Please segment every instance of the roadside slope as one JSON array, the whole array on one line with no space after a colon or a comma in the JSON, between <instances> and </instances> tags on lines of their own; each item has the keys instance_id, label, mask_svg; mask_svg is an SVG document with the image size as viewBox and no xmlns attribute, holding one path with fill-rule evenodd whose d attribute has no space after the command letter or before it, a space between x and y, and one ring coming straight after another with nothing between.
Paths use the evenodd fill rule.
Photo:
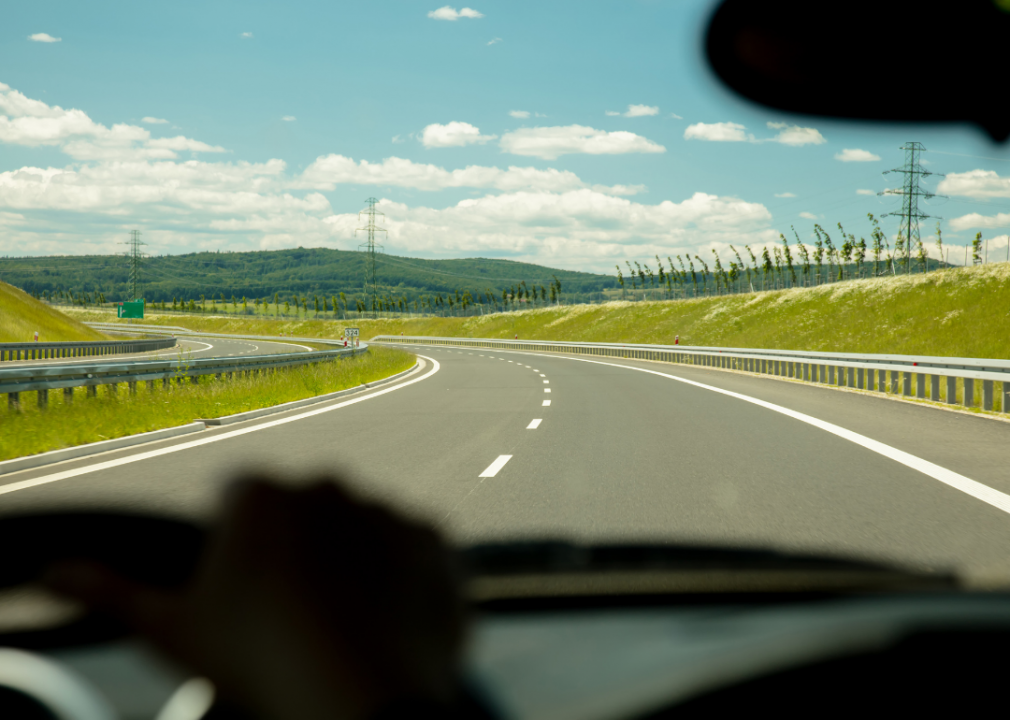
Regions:
<instances>
[{"instance_id":1,"label":"roadside slope","mask_svg":"<svg viewBox=\"0 0 1010 720\"><path fill-rule=\"evenodd\" d=\"M1010 358L1010 263L1000 263L914 275L850 281L811 288L684 300L653 302L626 302L546 308L466 318L277 321L248 318L196 317L177 315L152 317L150 323L187 326L200 331L238 332L332 338L340 336L345 325L359 326L364 338L382 334L428 335L525 339L672 344L678 334L681 344L783 349L998 358ZM75 311L73 316L85 320L110 320L110 315Z\"/></svg>"},{"instance_id":2,"label":"roadside slope","mask_svg":"<svg viewBox=\"0 0 1010 720\"><path fill-rule=\"evenodd\" d=\"M0 282L0 342L28 342L34 340L34 333L38 332L40 342L73 341L94 341L106 339L105 335L82 324L78 321L36 300L26 293L4 282Z\"/></svg>"}]
</instances>

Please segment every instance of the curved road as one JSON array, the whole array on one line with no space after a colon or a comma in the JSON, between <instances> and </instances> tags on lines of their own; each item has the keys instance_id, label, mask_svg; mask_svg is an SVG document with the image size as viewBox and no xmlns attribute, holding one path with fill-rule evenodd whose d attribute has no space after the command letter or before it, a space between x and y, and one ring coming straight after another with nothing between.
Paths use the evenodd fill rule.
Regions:
<instances>
[{"instance_id":1,"label":"curved road","mask_svg":"<svg viewBox=\"0 0 1010 720\"><path fill-rule=\"evenodd\" d=\"M307 351L312 348L301 344L274 341L246 340L195 335L180 337L176 347L164 350L129 354L106 355L98 357L61 358L38 360L5 361L0 364L0 368L56 364L101 363L105 364L122 360L175 358L181 352L193 358L208 357L228 357L249 355L276 354Z\"/></svg>"},{"instance_id":2,"label":"curved road","mask_svg":"<svg viewBox=\"0 0 1010 720\"><path fill-rule=\"evenodd\" d=\"M898 562L920 568L951 569L1010 577L1010 513L800 417L799 413L856 432L1004 493L1010 493L1004 448L1010 429L1007 423L890 400L754 376L632 360L594 361L533 353L416 347L426 366L407 380L328 403L181 438L0 477L0 513L54 507L108 506L201 517L214 507L221 484L240 469L273 468L294 478L316 471L343 471L364 494L387 499L406 511L433 520L458 543L537 537L561 537L579 540L657 540L756 545Z\"/></svg>"}]
</instances>

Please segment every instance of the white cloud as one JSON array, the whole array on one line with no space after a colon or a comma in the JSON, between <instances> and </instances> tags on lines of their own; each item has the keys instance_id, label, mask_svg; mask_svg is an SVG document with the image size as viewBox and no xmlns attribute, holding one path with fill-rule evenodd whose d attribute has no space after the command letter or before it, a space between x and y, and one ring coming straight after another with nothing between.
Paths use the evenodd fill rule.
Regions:
<instances>
[{"instance_id":1,"label":"white cloud","mask_svg":"<svg viewBox=\"0 0 1010 720\"><path fill-rule=\"evenodd\" d=\"M419 163L396 157L387 158L380 163L372 163L366 160L358 161L336 154L317 158L303 173L295 184L300 187L331 190L339 184L374 185L405 187L427 191L466 187L487 188L504 191L532 190L546 192L561 192L589 187L571 171L510 166L506 171L496 167L474 166L449 171L436 165ZM632 195L643 190L641 186L618 186L613 187L593 186L593 190L602 194L621 195Z\"/></svg>"},{"instance_id":2,"label":"white cloud","mask_svg":"<svg viewBox=\"0 0 1010 720\"><path fill-rule=\"evenodd\" d=\"M801 146L811 144L824 144L826 140L819 131L813 128L790 125L785 123L767 122L767 128L779 130L776 136L767 140L768 141L793 146Z\"/></svg>"},{"instance_id":3,"label":"white cloud","mask_svg":"<svg viewBox=\"0 0 1010 720\"><path fill-rule=\"evenodd\" d=\"M472 144L482 144L496 138L496 135L481 135L478 128L466 122L452 121L445 125L437 124L431 124L425 127L422 134L421 140L425 147L431 148L450 147L459 147Z\"/></svg>"},{"instance_id":4,"label":"white cloud","mask_svg":"<svg viewBox=\"0 0 1010 720\"><path fill-rule=\"evenodd\" d=\"M146 124L168 124L169 120L148 116L146 116L141 119Z\"/></svg>"},{"instance_id":5,"label":"white cloud","mask_svg":"<svg viewBox=\"0 0 1010 720\"><path fill-rule=\"evenodd\" d=\"M401 144L406 141L405 140L401 135L397 134L391 138L391 142L395 144Z\"/></svg>"},{"instance_id":6,"label":"white cloud","mask_svg":"<svg viewBox=\"0 0 1010 720\"><path fill-rule=\"evenodd\" d=\"M799 213L799 217L811 220L818 220L819 218L818 216L812 213L804 211Z\"/></svg>"},{"instance_id":7,"label":"white cloud","mask_svg":"<svg viewBox=\"0 0 1010 720\"><path fill-rule=\"evenodd\" d=\"M386 251L430 256L497 255L583 269L608 270L614 259L634 255L699 252L731 242L760 244L776 240L766 207L735 198L697 193L678 202L639 203L620 196L640 191L638 187L590 185L570 171L527 167L469 167L452 170L397 158L371 163L333 155L320 158L303 173L292 176L281 159L258 163L174 159L176 152L221 150L186 137L152 139L145 129L128 125L104 126L93 122L82 110L72 111L31 100L0 86L3 140L60 147L78 160L67 167L25 167L0 173L0 254L116 253L127 228L142 226L154 252L185 252L211 248L235 250L330 246L356 247L357 206L353 201L336 211L320 190L344 184L399 186L427 190L455 187L481 188L489 194L442 208L382 202L390 234ZM13 123L23 118L54 122L47 132Z\"/></svg>"},{"instance_id":8,"label":"white cloud","mask_svg":"<svg viewBox=\"0 0 1010 720\"><path fill-rule=\"evenodd\" d=\"M163 139L151 139L149 131L142 127L125 124L115 124L110 128L95 122L83 111L75 109L66 110L30 98L0 82L0 142L26 146L58 146L66 153L77 160L112 159L171 159L177 157L176 151L220 152L224 149L182 137Z\"/></svg>"},{"instance_id":9,"label":"white cloud","mask_svg":"<svg viewBox=\"0 0 1010 720\"><path fill-rule=\"evenodd\" d=\"M63 38L54 37L46 33L36 33L27 37L30 41L46 43L52 43L61 42Z\"/></svg>"},{"instance_id":10,"label":"white cloud","mask_svg":"<svg viewBox=\"0 0 1010 720\"><path fill-rule=\"evenodd\" d=\"M1010 177L1001 177L995 171L976 169L962 173L950 173L937 185L937 192L942 194L969 197L975 199L1002 198L1010 197Z\"/></svg>"},{"instance_id":11,"label":"white cloud","mask_svg":"<svg viewBox=\"0 0 1010 720\"><path fill-rule=\"evenodd\" d=\"M874 154L868 151L860 149L844 149L835 155L835 159L844 162L869 162L881 160L880 156Z\"/></svg>"},{"instance_id":12,"label":"white cloud","mask_svg":"<svg viewBox=\"0 0 1010 720\"><path fill-rule=\"evenodd\" d=\"M696 123L688 126L684 133L684 139L688 140L692 139L721 142L741 142L749 140L748 135L744 132L746 128L741 124L729 122L721 122L719 123Z\"/></svg>"},{"instance_id":13,"label":"white cloud","mask_svg":"<svg viewBox=\"0 0 1010 720\"><path fill-rule=\"evenodd\" d=\"M624 114L625 117L631 117L654 116L659 114L659 108L654 106L641 105L632 104Z\"/></svg>"},{"instance_id":14,"label":"white cloud","mask_svg":"<svg viewBox=\"0 0 1010 720\"><path fill-rule=\"evenodd\" d=\"M675 113L671 113L669 117L675 119L683 119L683 117Z\"/></svg>"},{"instance_id":15,"label":"white cloud","mask_svg":"<svg viewBox=\"0 0 1010 720\"><path fill-rule=\"evenodd\" d=\"M630 252L645 255L700 251L720 243L760 243L773 241L777 236L767 227L771 216L762 205L698 192L678 204L667 200L656 205L641 204L584 189L562 193L522 192L465 200L445 209L414 207L384 200L381 205L389 235L386 247L399 247L409 252L444 255L506 253L516 257L572 266L608 268L614 258L623 258ZM358 226L357 214L347 213L326 218L336 237L352 243L354 228Z\"/></svg>"},{"instance_id":16,"label":"white cloud","mask_svg":"<svg viewBox=\"0 0 1010 720\"><path fill-rule=\"evenodd\" d=\"M973 213L950 220L949 224L952 230L958 231L970 228L1004 228L1010 225L1010 213L999 213L993 216L985 216L978 213Z\"/></svg>"},{"instance_id":17,"label":"white cloud","mask_svg":"<svg viewBox=\"0 0 1010 720\"><path fill-rule=\"evenodd\" d=\"M508 113L511 117L519 119L525 119L530 117L530 112L521 110L513 110Z\"/></svg>"},{"instance_id":18,"label":"white cloud","mask_svg":"<svg viewBox=\"0 0 1010 720\"><path fill-rule=\"evenodd\" d=\"M758 143L773 142L793 146L801 146L809 144L822 144L826 141L817 129L790 125L785 123L767 122L767 128L780 131L772 138L757 138L753 135L745 132L747 128L742 124L730 122L721 122L717 123L698 123L688 126L684 133L684 138L718 142L743 142Z\"/></svg>"},{"instance_id":19,"label":"white cloud","mask_svg":"<svg viewBox=\"0 0 1010 720\"><path fill-rule=\"evenodd\" d=\"M496 37L486 43L488 46L496 44L502 42L502 38L498 37Z\"/></svg>"},{"instance_id":20,"label":"white cloud","mask_svg":"<svg viewBox=\"0 0 1010 720\"><path fill-rule=\"evenodd\" d=\"M292 122L296 121L296 117L294 116L288 115L281 117L282 121L288 122Z\"/></svg>"},{"instance_id":21,"label":"white cloud","mask_svg":"<svg viewBox=\"0 0 1010 720\"><path fill-rule=\"evenodd\" d=\"M860 195L870 196L877 195L875 191L871 189L857 189L855 194Z\"/></svg>"},{"instance_id":22,"label":"white cloud","mask_svg":"<svg viewBox=\"0 0 1010 720\"><path fill-rule=\"evenodd\" d=\"M241 38L249 39L253 38L253 33L251 32L242 32L240 35Z\"/></svg>"},{"instance_id":23,"label":"white cloud","mask_svg":"<svg viewBox=\"0 0 1010 720\"><path fill-rule=\"evenodd\" d=\"M654 106L640 105L630 104L627 111L623 113L616 111L608 110L604 113L608 116L623 116L628 118L659 115L659 108Z\"/></svg>"},{"instance_id":24,"label":"white cloud","mask_svg":"<svg viewBox=\"0 0 1010 720\"><path fill-rule=\"evenodd\" d=\"M579 125L553 127L525 128L504 134L499 144L503 150L512 154L539 157L543 159L552 160L563 154L595 154L658 153L665 152L665 147L636 134L624 131L609 132Z\"/></svg>"},{"instance_id":25,"label":"white cloud","mask_svg":"<svg viewBox=\"0 0 1010 720\"><path fill-rule=\"evenodd\" d=\"M467 7L465 7L458 11L447 5L435 10L429 12L427 16L432 19L441 20L454 21L461 18L475 19L485 17L482 13Z\"/></svg>"},{"instance_id":26,"label":"white cloud","mask_svg":"<svg viewBox=\"0 0 1010 720\"><path fill-rule=\"evenodd\" d=\"M786 192L782 193L776 193L774 196L778 198L794 198L797 196L793 193L789 192Z\"/></svg>"}]
</instances>

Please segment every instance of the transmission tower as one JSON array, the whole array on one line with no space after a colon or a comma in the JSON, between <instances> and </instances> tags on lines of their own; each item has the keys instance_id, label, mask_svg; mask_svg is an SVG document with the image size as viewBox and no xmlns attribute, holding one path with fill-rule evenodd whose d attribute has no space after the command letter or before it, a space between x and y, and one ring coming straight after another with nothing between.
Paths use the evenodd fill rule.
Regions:
<instances>
[{"instance_id":1,"label":"transmission tower","mask_svg":"<svg viewBox=\"0 0 1010 720\"><path fill-rule=\"evenodd\" d=\"M911 272L910 256L913 244L917 247L920 243L919 220L940 217L927 215L919 211L918 202L920 197L927 200L937 197L943 197L924 190L920 186L921 179L934 174L923 169L920 163L920 154L926 150L920 142L906 142L900 149L905 150L905 162L903 167L885 171L884 175L895 172L904 174L902 188L887 189L877 194L881 196L888 195L902 195L902 207L900 212L884 213L881 217L897 217L901 218L899 234L903 233L905 238L906 274Z\"/></svg>"},{"instance_id":2,"label":"transmission tower","mask_svg":"<svg viewBox=\"0 0 1010 720\"><path fill-rule=\"evenodd\" d=\"M141 266L144 254L140 248L145 245L140 239L141 232L137 230L131 230L131 239L122 244L128 245L128 249L125 254L129 261L130 269L128 282L132 293L130 299L135 300L140 299L141 293Z\"/></svg>"},{"instance_id":3,"label":"transmission tower","mask_svg":"<svg viewBox=\"0 0 1010 720\"><path fill-rule=\"evenodd\" d=\"M366 200L367 208L359 212L359 221L363 213L367 218L367 223L365 227L357 228L354 235L359 231L366 231L368 240L360 245L358 249L366 252L366 293L371 295L371 307L373 314L377 307L377 296L376 255L377 251L381 252L383 248L375 242L375 233L380 232L389 232L375 224L376 215L385 216L380 212L376 212L375 207L378 200L373 197Z\"/></svg>"}]
</instances>

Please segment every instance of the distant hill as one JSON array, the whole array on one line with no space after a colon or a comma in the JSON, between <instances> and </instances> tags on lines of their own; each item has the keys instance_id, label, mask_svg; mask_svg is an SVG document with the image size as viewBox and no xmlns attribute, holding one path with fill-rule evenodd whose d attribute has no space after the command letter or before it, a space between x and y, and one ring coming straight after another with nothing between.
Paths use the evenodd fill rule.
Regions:
<instances>
[{"instance_id":1,"label":"distant hill","mask_svg":"<svg viewBox=\"0 0 1010 720\"><path fill-rule=\"evenodd\" d=\"M274 293L331 296L342 291L349 296L363 294L365 279L365 253L353 251L297 248L288 250L239 252L209 252L146 258L142 268L142 293L148 301L156 302L207 297L272 298ZM485 292L489 289L496 295L524 281L531 290L534 284L548 287L555 275L561 282L566 301L601 299L603 290L617 288L617 280L609 276L553 269L533 264L497 259L426 260L379 254L377 265L380 292L412 300L425 295L458 291ZM102 293L107 301L129 300L129 267L125 256L61 256L0 258L0 278L34 295L50 295L63 291Z\"/></svg>"},{"instance_id":2,"label":"distant hill","mask_svg":"<svg viewBox=\"0 0 1010 720\"><path fill-rule=\"evenodd\" d=\"M43 342L70 341L95 341L105 339L105 335L90 328L54 309L34 299L24 292L0 281L0 342L29 342L33 340L35 331L39 333L39 340Z\"/></svg>"}]
</instances>

